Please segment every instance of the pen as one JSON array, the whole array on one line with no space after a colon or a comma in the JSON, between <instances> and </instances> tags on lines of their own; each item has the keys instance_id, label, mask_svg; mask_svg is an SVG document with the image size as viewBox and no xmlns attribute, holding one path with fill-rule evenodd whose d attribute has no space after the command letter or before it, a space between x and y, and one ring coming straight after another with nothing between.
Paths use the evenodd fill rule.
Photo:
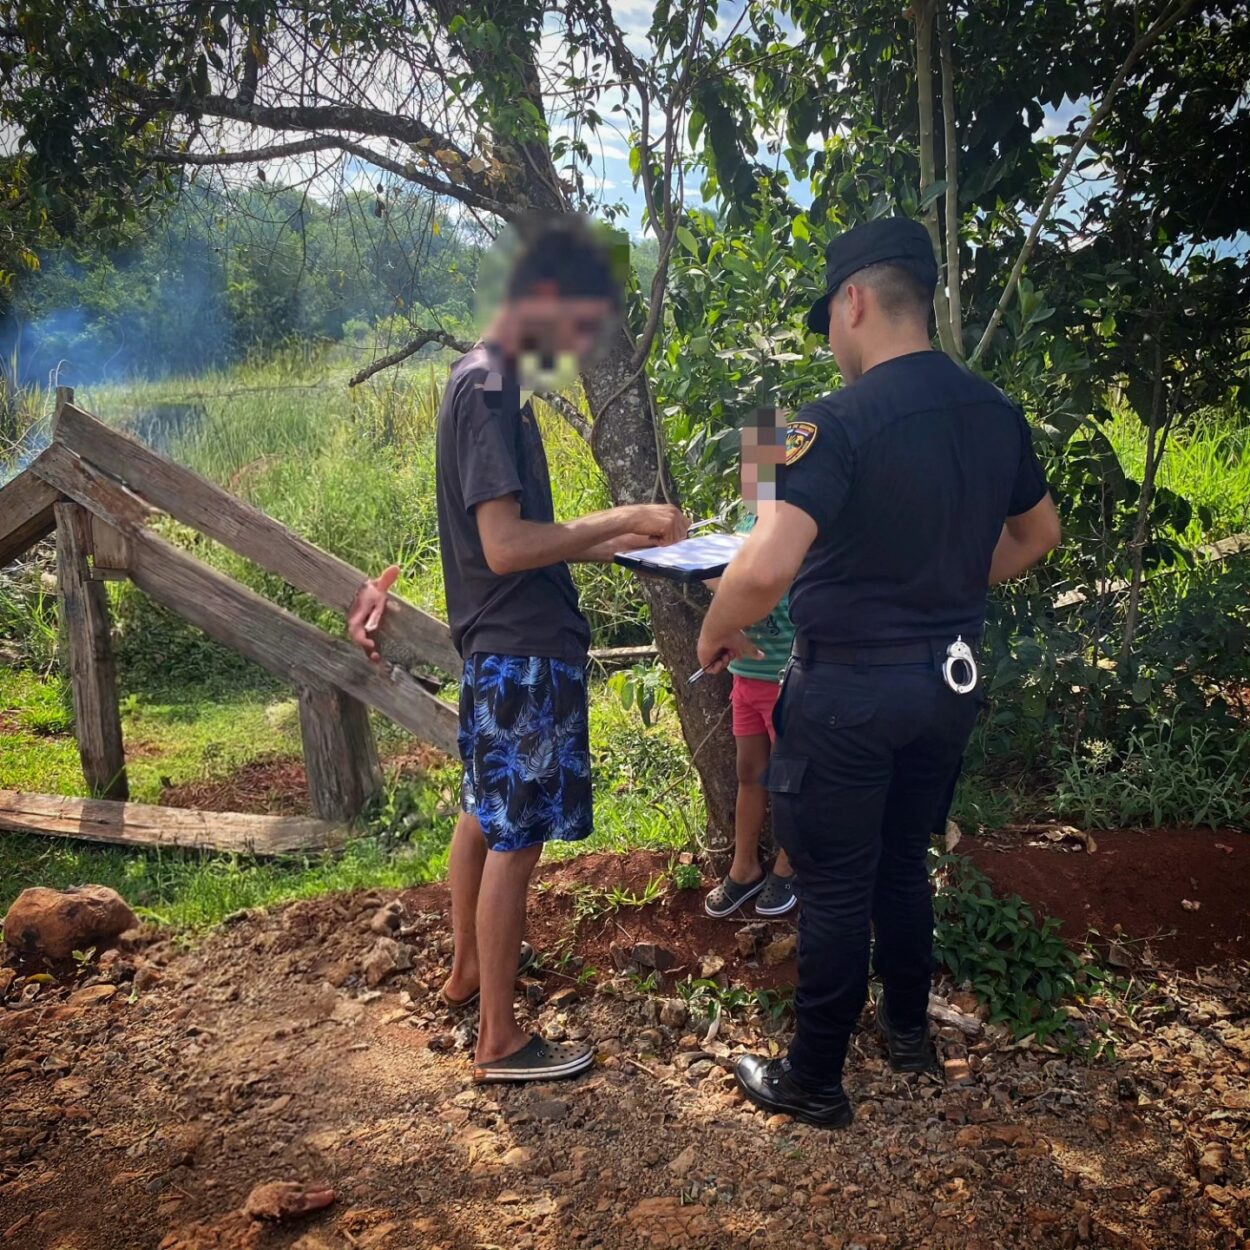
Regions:
<instances>
[{"instance_id":1,"label":"pen","mask_svg":"<svg viewBox=\"0 0 1250 1250\"><path fill-rule=\"evenodd\" d=\"M692 685L705 675L708 671L706 666L699 669L687 679L687 684ZM714 658L718 660L726 653L723 650Z\"/></svg>"}]
</instances>

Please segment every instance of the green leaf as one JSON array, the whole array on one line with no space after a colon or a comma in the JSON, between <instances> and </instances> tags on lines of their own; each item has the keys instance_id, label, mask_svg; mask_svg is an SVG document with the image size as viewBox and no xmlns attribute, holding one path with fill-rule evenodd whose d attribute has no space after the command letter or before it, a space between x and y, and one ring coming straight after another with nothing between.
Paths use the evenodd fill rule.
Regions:
<instances>
[{"instance_id":1,"label":"green leaf","mask_svg":"<svg viewBox=\"0 0 1250 1250\"><path fill-rule=\"evenodd\" d=\"M919 201L918 210L922 212L945 192L948 184L946 179L936 181L927 188Z\"/></svg>"},{"instance_id":2,"label":"green leaf","mask_svg":"<svg viewBox=\"0 0 1250 1250\"><path fill-rule=\"evenodd\" d=\"M678 225L675 231L676 238L691 255L697 258L699 254L698 242L692 231L687 227Z\"/></svg>"}]
</instances>

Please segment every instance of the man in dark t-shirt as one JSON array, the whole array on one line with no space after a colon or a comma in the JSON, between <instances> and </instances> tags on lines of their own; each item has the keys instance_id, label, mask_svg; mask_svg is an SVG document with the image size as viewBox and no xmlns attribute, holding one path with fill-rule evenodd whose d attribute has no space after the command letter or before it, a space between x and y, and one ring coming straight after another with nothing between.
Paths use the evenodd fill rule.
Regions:
<instances>
[{"instance_id":1,"label":"man in dark t-shirt","mask_svg":"<svg viewBox=\"0 0 1250 1250\"><path fill-rule=\"evenodd\" d=\"M740 1088L758 1105L828 1127L847 1125L854 1115L841 1083L848 1042L866 997L870 946L884 988L876 1019L895 1069L921 1071L935 1062L927 1026L933 921L926 855L979 707L974 651L983 630L988 586L1025 570L1059 543L1058 519L1022 413L998 389L931 347L928 326L938 272L927 233L919 223L896 218L867 223L836 238L827 249L826 290L809 313L809 328L826 335L846 383L842 390L806 406L790 425L779 503L767 510L722 579L700 636L699 660L715 670L750 648L740 630L769 612L787 588L796 640L775 714L777 740L766 778L773 805L775 834L797 873L802 898L795 1036L785 1060L746 1056L736 1066Z\"/></svg>"},{"instance_id":2,"label":"man in dark t-shirt","mask_svg":"<svg viewBox=\"0 0 1250 1250\"><path fill-rule=\"evenodd\" d=\"M689 524L676 507L658 504L626 505L559 524L555 521L546 455L529 393L575 373L616 319L621 295L605 250L577 219L564 219L533 230L513 268L504 303L480 343L453 365L438 416L436 466L438 524L450 630L464 663L460 694L459 745L464 768L460 817L451 847L450 874L455 955L443 999L454 1009L482 1003L473 1074L478 1082L546 1080L577 1075L593 1062L593 1049L584 1043L554 1043L520 1029L512 1006L516 976L535 956L523 939L528 883L546 841L584 839L592 829L586 674L590 630L579 608L568 561L610 561L616 552L684 539ZM360 591L350 617L352 637L375 659L373 636L396 570L389 570Z\"/></svg>"}]
</instances>

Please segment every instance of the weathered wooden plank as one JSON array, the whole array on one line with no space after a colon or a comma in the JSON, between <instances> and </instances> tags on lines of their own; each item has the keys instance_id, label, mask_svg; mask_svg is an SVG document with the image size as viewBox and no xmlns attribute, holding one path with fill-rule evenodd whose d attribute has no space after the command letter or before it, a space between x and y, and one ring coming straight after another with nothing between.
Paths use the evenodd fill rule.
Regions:
<instances>
[{"instance_id":1,"label":"weathered wooden plank","mask_svg":"<svg viewBox=\"0 0 1250 1250\"><path fill-rule=\"evenodd\" d=\"M344 824L309 818L210 812L98 799L69 798L0 789L0 829L33 834L66 837L124 845L150 846L270 855L341 847L349 834Z\"/></svg>"},{"instance_id":2,"label":"weathered wooden plank","mask_svg":"<svg viewBox=\"0 0 1250 1250\"><path fill-rule=\"evenodd\" d=\"M367 575L298 535L274 519L203 478L106 425L71 403L61 407L55 426L55 439L119 480L151 504L227 546L344 615ZM392 594L380 631L381 650L388 660L405 665L428 664L457 676L463 666L444 623Z\"/></svg>"},{"instance_id":3,"label":"weathered wooden plank","mask_svg":"<svg viewBox=\"0 0 1250 1250\"><path fill-rule=\"evenodd\" d=\"M39 472L61 491L122 531L130 544L130 577L142 590L211 635L299 688L325 689L338 688L382 712L421 739L453 755L457 754L457 710L428 693L416 679L396 665L371 663L351 644L332 637L161 540L144 526L151 510L128 490L65 447L55 444L36 462Z\"/></svg>"},{"instance_id":4,"label":"weathered wooden plank","mask_svg":"<svg viewBox=\"0 0 1250 1250\"><path fill-rule=\"evenodd\" d=\"M125 580L128 563L128 549L124 535L99 517L91 515L92 575L95 580Z\"/></svg>"},{"instance_id":5,"label":"weathered wooden plank","mask_svg":"<svg viewBox=\"0 0 1250 1250\"><path fill-rule=\"evenodd\" d=\"M55 525L53 507L59 496L57 491L29 467L0 488L0 568L23 555L29 548L52 532Z\"/></svg>"},{"instance_id":6,"label":"weathered wooden plank","mask_svg":"<svg viewBox=\"0 0 1250 1250\"><path fill-rule=\"evenodd\" d=\"M369 799L381 789L383 779L375 742L365 706L357 700L336 690L314 690L305 688L299 692L299 712L301 733L311 806L317 816L330 820L351 820L358 816Z\"/></svg>"},{"instance_id":7,"label":"weathered wooden plank","mask_svg":"<svg viewBox=\"0 0 1250 1250\"><path fill-rule=\"evenodd\" d=\"M75 710L75 731L84 777L94 796L127 799L128 791L106 589L91 578L86 556L89 549L89 514L77 503L55 503L58 595L63 638L68 648L69 669Z\"/></svg>"}]
</instances>

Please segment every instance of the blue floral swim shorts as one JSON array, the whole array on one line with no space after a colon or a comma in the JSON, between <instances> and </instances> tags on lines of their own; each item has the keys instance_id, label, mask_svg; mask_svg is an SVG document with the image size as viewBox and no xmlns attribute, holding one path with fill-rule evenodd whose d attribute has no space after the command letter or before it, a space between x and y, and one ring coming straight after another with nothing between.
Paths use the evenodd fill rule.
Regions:
<instances>
[{"instance_id":1,"label":"blue floral swim shorts","mask_svg":"<svg viewBox=\"0 0 1250 1250\"><path fill-rule=\"evenodd\" d=\"M464 811L479 818L490 850L516 850L550 841L575 841L588 837L593 827L586 677L585 666L542 657L520 657L478 653L466 658L460 690L459 745L464 768L461 802Z\"/></svg>"}]
</instances>

